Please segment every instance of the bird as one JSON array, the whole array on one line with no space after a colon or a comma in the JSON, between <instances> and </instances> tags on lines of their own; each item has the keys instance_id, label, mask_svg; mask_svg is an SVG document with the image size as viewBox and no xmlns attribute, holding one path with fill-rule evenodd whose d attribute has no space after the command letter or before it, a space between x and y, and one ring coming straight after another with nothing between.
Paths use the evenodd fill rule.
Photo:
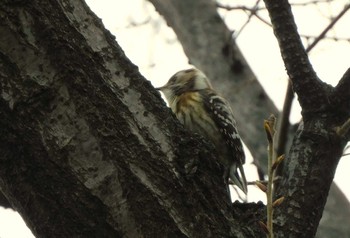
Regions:
<instances>
[{"instance_id":1,"label":"bird","mask_svg":"<svg viewBox=\"0 0 350 238\"><path fill-rule=\"evenodd\" d=\"M245 160L245 156L240 136L237 129L236 122L234 118L233 112L227 100L220 96L212 87L210 81L204 73L196 68L187 69L179 71L172 76L164 86L156 88L164 94L169 106L178 119L184 126L184 127L192 132L197 133L213 143L218 155L218 162L224 166L224 173L223 178L228 190L229 179L247 195L247 182L243 167Z\"/></svg>"}]
</instances>

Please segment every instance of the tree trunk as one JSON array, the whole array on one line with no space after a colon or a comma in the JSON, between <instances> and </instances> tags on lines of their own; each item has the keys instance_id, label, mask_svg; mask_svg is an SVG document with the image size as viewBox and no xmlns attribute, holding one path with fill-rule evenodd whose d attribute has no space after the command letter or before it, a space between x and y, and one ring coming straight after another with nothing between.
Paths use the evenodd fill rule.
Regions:
<instances>
[{"instance_id":1,"label":"tree trunk","mask_svg":"<svg viewBox=\"0 0 350 238\"><path fill-rule=\"evenodd\" d=\"M230 237L262 236L257 226L241 226L238 215L251 207L240 207L234 211L227 199L226 191L222 182L222 169L216 162L212 147L201 139L184 131L149 82L144 79L126 57L115 41L113 36L103 28L101 21L94 16L83 1L44 1L36 0L29 3L7 1L0 6L0 15L3 22L0 27L1 93L0 104L1 144L0 187L14 208L20 213L35 236L40 237ZM262 205L253 207L253 212L259 214L263 209Z\"/></svg>"}]
</instances>

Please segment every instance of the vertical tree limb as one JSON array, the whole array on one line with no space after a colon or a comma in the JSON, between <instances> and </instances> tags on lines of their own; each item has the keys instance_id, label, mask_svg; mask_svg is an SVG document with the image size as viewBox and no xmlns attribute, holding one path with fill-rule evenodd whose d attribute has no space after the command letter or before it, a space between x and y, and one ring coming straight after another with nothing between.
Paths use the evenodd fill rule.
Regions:
<instances>
[{"instance_id":1,"label":"vertical tree limb","mask_svg":"<svg viewBox=\"0 0 350 238\"><path fill-rule=\"evenodd\" d=\"M286 0L277 1L273 0L264 0L272 21L274 32L281 48L281 54L294 89L298 96L302 109L303 121L296 134L284 168L281 183L276 196L286 196L285 201L276 213L277 232L275 236L281 236L287 232L293 237L311 237L315 235L322 212L327 199L328 192L340 157L347 141L337 136L333 128L342 123L348 118L349 110L344 110L340 114L337 110L340 104L345 103L343 99L334 104L329 101L334 89L318 79L312 68L297 32L290 6Z\"/></svg>"}]
</instances>

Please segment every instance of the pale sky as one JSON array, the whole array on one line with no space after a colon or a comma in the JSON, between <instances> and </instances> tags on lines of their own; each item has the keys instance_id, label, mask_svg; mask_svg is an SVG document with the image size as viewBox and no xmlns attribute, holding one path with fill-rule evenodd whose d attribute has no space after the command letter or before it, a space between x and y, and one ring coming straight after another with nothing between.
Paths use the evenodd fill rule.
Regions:
<instances>
[{"instance_id":1,"label":"pale sky","mask_svg":"<svg viewBox=\"0 0 350 238\"><path fill-rule=\"evenodd\" d=\"M117 42L121 45L129 58L139 67L142 74L156 86L164 84L170 76L179 70L189 67L181 46L177 41L176 36L158 15L151 4L142 0L119 1L115 0L88 0L87 2L95 13L102 19L105 25L116 37ZM279 50L271 28L257 19L253 19L237 38L238 45L259 79L278 108L282 108L285 90L287 83L287 78L284 66L280 56ZM339 79L350 66L350 42L344 41L323 40L310 54L310 58L315 70L320 78L329 84L336 85ZM330 21L325 17L338 14L348 0L333 1L331 8L328 4L306 7L294 7L293 10L300 34L317 36ZM33 236L18 214L9 209L0 208L0 238L29 238ZM341 160L336 173L335 181L350 200L350 187L347 182L350 178L348 171L350 167L350 156L346 156ZM230 28L238 30L247 18L247 14L236 11L232 14L221 10L220 13ZM339 22L329 35L341 38L350 38L350 13L346 14ZM249 187L249 201L265 200L257 190ZM293 106L291 121L296 123L300 118L300 110L296 101ZM245 170L247 170L247 178L251 181L257 179L255 171L248 161ZM237 5L249 2L253 5L256 1L234 0ZM259 15L268 20L267 12ZM149 20L148 24L139 24L147 20ZM228 4L233 1L219 1ZM140 23L135 27L130 23Z\"/></svg>"}]
</instances>

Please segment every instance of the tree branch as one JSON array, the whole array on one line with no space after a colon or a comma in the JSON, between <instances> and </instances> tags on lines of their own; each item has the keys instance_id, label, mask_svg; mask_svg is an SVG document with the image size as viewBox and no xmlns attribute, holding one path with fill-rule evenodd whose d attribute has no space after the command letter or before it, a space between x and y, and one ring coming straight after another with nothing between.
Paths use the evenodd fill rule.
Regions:
<instances>
[{"instance_id":1,"label":"tree branch","mask_svg":"<svg viewBox=\"0 0 350 238\"><path fill-rule=\"evenodd\" d=\"M319 80L310 63L307 55L302 43L296 27L290 5L287 0L283 0L279 1L275 0L264 0L267 8L269 12L274 32L278 41L283 59L289 76L292 82L294 91L298 94L300 104L302 108L302 113L306 114L315 110L314 105L318 103L324 106L327 100L326 93L325 84Z\"/></svg>"},{"instance_id":2,"label":"tree branch","mask_svg":"<svg viewBox=\"0 0 350 238\"><path fill-rule=\"evenodd\" d=\"M284 168L281 183L277 192L276 197L285 196L286 198L280 209L276 211L275 215L277 230L276 236L279 237L283 234L289 233L292 237L314 237L322 214L322 211L326 202L329 189L333 179L337 164L342 154L345 145L344 141L338 141L334 135L328 134L322 135L320 131L325 127L316 128L315 125L321 121L315 121L299 129L295 137ZM293 178L289 177L293 173Z\"/></svg>"},{"instance_id":3,"label":"tree branch","mask_svg":"<svg viewBox=\"0 0 350 238\"><path fill-rule=\"evenodd\" d=\"M350 115L350 67L343 76L335 88L335 89L331 95L330 98L331 103L335 105L337 111L348 116L343 122L342 120L343 118L339 120L340 125L337 125L337 128L342 128L340 133L343 136L349 141L350 139L350 134L349 129L347 129L349 125L348 126Z\"/></svg>"},{"instance_id":4,"label":"tree branch","mask_svg":"<svg viewBox=\"0 0 350 238\"><path fill-rule=\"evenodd\" d=\"M345 73L341 79L338 83L333 93L332 98L336 98L334 99L338 106L342 108L346 111L349 110L350 106L350 89L349 91L350 85L350 67ZM345 104L340 104L343 102Z\"/></svg>"},{"instance_id":5,"label":"tree branch","mask_svg":"<svg viewBox=\"0 0 350 238\"><path fill-rule=\"evenodd\" d=\"M281 53L294 88L298 95L303 112L303 120L294 138L282 175L281 183L276 192L276 197L285 196L285 201L275 215L276 223L277 237L281 237L287 233L292 237L314 237L316 232L333 178L337 165L347 141L343 138L339 138L333 129L348 118L349 110L340 112L337 104L330 103L329 98L333 89L319 80L313 70L303 47L295 25L288 1L264 0L272 21L275 34L281 49ZM343 99L338 103L345 103Z\"/></svg>"},{"instance_id":6,"label":"tree branch","mask_svg":"<svg viewBox=\"0 0 350 238\"><path fill-rule=\"evenodd\" d=\"M129 61L110 33L104 29L101 21L89 10L84 1L48 1L34 0L29 3L8 1L0 6L0 17L4 22L0 26L0 90L0 127L1 133L0 142L0 188L24 219L35 235L39 237L217 237L249 236L259 237L258 226L242 226L231 205L226 199L226 191L222 178L223 171L215 159L212 147L197 136L190 134L182 128L150 83L141 76L134 65ZM246 220L255 221L250 216Z\"/></svg>"},{"instance_id":7,"label":"tree branch","mask_svg":"<svg viewBox=\"0 0 350 238\"><path fill-rule=\"evenodd\" d=\"M288 79L288 84L282 112L280 117L280 121L277 132L277 146L276 150L278 155L284 154L286 153L286 149L288 138L289 133L288 129L290 124L289 120L291 108L294 97L291 81ZM347 4L344 8L315 39L306 49L306 52L309 53L326 35L350 8L350 4ZM283 168L282 164L278 169L277 174L279 174L279 172Z\"/></svg>"}]
</instances>

